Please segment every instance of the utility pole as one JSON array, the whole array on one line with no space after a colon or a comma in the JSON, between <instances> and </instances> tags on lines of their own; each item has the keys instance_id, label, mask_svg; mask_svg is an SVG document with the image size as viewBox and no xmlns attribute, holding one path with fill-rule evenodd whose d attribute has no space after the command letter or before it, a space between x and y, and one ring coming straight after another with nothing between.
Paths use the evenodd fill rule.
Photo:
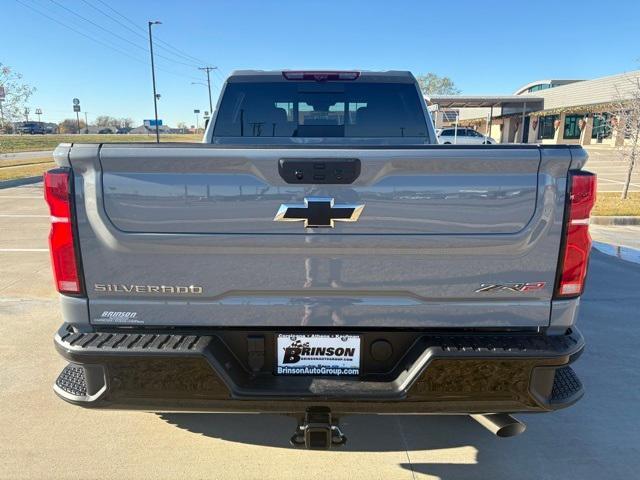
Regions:
<instances>
[{"instance_id":1,"label":"utility pole","mask_svg":"<svg viewBox=\"0 0 640 480\"><path fill-rule=\"evenodd\" d=\"M0 129L4 129L4 113L2 105L6 97L5 87L1 86L0 87Z\"/></svg>"},{"instance_id":2,"label":"utility pole","mask_svg":"<svg viewBox=\"0 0 640 480\"><path fill-rule=\"evenodd\" d=\"M86 111L84 112L85 118L85 134L88 134L88 112Z\"/></svg>"},{"instance_id":3,"label":"utility pole","mask_svg":"<svg viewBox=\"0 0 640 480\"><path fill-rule=\"evenodd\" d=\"M41 116L42 112L41 108L36 108L35 113L38 117L38 123L41 123Z\"/></svg>"},{"instance_id":4,"label":"utility pole","mask_svg":"<svg viewBox=\"0 0 640 480\"><path fill-rule=\"evenodd\" d=\"M206 67L199 67L199 70L206 71L207 77L207 81L209 100L210 108L210 112L212 112L212 99L211 90L210 75L210 71L217 69L217 67L212 67L208 66Z\"/></svg>"},{"instance_id":5,"label":"utility pole","mask_svg":"<svg viewBox=\"0 0 640 480\"><path fill-rule=\"evenodd\" d=\"M159 134L158 115L157 102L158 96L156 92L155 72L154 61L153 49L152 32L151 26L162 23L159 21L148 21L148 27L150 48L151 66L152 73L153 91L154 100L155 122L156 141L158 144L160 139Z\"/></svg>"}]
</instances>

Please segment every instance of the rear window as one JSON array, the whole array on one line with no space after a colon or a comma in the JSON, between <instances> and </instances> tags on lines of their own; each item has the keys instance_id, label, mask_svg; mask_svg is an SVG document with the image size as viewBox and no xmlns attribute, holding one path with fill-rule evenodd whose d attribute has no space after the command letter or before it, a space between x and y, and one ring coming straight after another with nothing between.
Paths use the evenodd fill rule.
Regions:
<instances>
[{"instance_id":1,"label":"rear window","mask_svg":"<svg viewBox=\"0 0 640 480\"><path fill-rule=\"evenodd\" d=\"M416 88L413 84L348 82L299 82L291 81L279 83L231 83L227 85L222 99L213 133L214 137L319 137L323 138L342 137L352 138L407 137L427 137L427 127Z\"/></svg>"}]
</instances>

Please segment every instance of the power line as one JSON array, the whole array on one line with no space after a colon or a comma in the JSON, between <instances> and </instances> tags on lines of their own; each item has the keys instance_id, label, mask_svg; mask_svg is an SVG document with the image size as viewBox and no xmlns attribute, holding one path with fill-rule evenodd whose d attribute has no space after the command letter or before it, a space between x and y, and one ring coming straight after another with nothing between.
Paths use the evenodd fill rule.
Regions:
<instances>
[{"instance_id":1,"label":"power line","mask_svg":"<svg viewBox=\"0 0 640 480\"><path fill-rule=\"evenodd\" d=\"M86 38L103 46L111 49L141 64L147 65L147 62L131 55L127 52L113 45L96 38L81 31L29 5L20 0L14 0L19 4L60 25ZM195 80L199 80L199 78L175 72L162 68L158 67L158 70L174 75Z\"/></svg>"},{"instance_id":2,"label":"power line","mask_svg":"<svg viewBox=\"0 0 640 480\"><path fill-rule=\"evenodd\" d=\"M142 33L135 30L122 22L116 18L110 15L96 6L92 4L86 0L82 0L83 2L92 8L101 13L109 18L113 21L119 24L128 30L137 35L141 37L146 39L146 37ZM107 5L110 8L109 6Z\"/></svg>"},{"instance_id":3,"label":"power line","mask_svg":"<svg viewBox=\"0 0 640 480\"><path fill-rule=\"evenodd\" d=\"M14 0L23 6L28 8L52 21L69 29L80 35L104 46L112 49L138 62L143 62L139 59L130 55L126 52L110 44L106 43L72 27L60 21L37 9L32 6L22 2L21 0Z\"/></svg>"},{"instance_id":4,"label":"power line","mask_svg":"<svg viewBox=\"0 0 640 480\"><path fill-rule=\"evenodd\" d=\"M112 21L118 24L132 33L146 41L146 35L142 33L143 28L138 26L134 24L140 31L132 28L128 25L124 23L117 18L91 3L87 0L83 0L81 1L90 7L108 18ZM180 58L185 59L190 62L189 66L195 67L202 62L193 63L195 62L184 55L174 53L170 49L165 47L161 45L156 46L161 49L170 55ZM107 4L106 6L116 13L119 13ZM156 44L161 41L157 38L156 39ZM159 54L155 54L159 56Z\"/></svg>"},{"instance_id":5,"label":"power line","mask_svg":"<svg viewBox=\"0 0 640 480\"><path fill-rule=\"evenodd\" d=\"M112 31L74 11L61 4L55 0L48 0L52 3L74 15L87 22L115 37L134 46L135 47L142 50L146 53L148 53L148 49L139 45L136 43ZM187 63L172 59L168 57L156 53L156 57L157 56L166 60L188 66L194 68L198 67L196 65Z\"/></svg>"},{"instance_id":6,"label":"power line","mask_svg":"<svg viewBox=\"0 0 640 480\"><path fill-rule=\"evenodd\" d=\"M219 88L221 89L225 82L228 76L228 74L227 73L222 71L218 68L219 69L214 70L214 74L217 75L218 79L213 79L219 82Z\"/></svg>"},{"instance_id":7,"label":"power line","mask_svg":"<svg viewBox=\"0 0 640 480\"><path fill-rule=\"evenodd\" d=\"M136 35L140 36L146 40L146 36L140 32L144 30L142 27L107 3L102 0L96 0L134 27L135 29L124 23L108 13L94 5L87 0L82 0L83 2ZM191 61L195 61L199 64L207 63L178 49L172 45L155 36L155 42L167 44L167 48L159 44L159 48L161 48L168 53ZM214 78L211 81L220 89L225 80L225 76L221 75L220 71L217 69L213 72L219 77L220 81ZM175 53L171 50L174 50L178 53Z\"/></svg>"},{"instance_id":8,"label":"power line","mask_svg":"<svg viewBox=\"0 0 640 480\"><path fill-rule=\"evenodd\" d=\"M204 64L208 63L179 49L168 42L164 41L160 38L156 38L155 41L161 44L161 48L164 48L166 50L170 49L176 52L171 54L178 56L193 62L197 62L197 64ZM140 30L144 30L143 28L126 16L114 8L103 0L96 0L100 3L106 7L117 15L125 20L136 28ZM125 26L127 29L132 30L131 28ZM118 23L124 26L125 25L119 22ZM162 47L163 44L167 47ZM86 2L87 4L86 0L82 0Z\"/></svg>"}]
</instances>

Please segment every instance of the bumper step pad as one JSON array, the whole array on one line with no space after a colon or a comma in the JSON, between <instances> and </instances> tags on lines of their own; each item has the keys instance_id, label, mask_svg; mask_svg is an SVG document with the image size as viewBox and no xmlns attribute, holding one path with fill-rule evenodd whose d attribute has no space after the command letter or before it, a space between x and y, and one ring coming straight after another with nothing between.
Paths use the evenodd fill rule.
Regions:
<instances>
[{"instance_id":1,"label":"bumper step pad","mask_svg":"<svg viewBox=\"0 0 640 480\"><path fill-rule=\"evenodd\" d=\"M83 397L87 396L87 388L84 368L77 365L69 364L62 370L55 383L58 388L67 393L74 396Z\"/></svg>"},{"instance_id":2,"label":"bumper step pad","mask_svg":"<svg viewBox=\"0 0 640 480\"><path fill-rule=\"evenodd\" d=\"M556 369L552 390L552 394L550 400L550 404L569 404L581 397L583 393L583 385L575 372L570 366L569 366Z\"/></svg>"}]
</instances>

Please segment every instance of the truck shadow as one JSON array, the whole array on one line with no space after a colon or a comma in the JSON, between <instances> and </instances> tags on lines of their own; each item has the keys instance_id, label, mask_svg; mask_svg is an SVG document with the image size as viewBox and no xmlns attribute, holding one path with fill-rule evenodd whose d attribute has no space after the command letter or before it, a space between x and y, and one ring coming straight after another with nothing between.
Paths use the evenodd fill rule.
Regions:
<instances>
[{"instance_id":1,"label":"truck shadow","mask_svg":"<svg viewBox=\"0 0 640 480\"><path fill-rule=\"evenodd\" d=\"M340 426L349 439L347 445L334 452L375 452L413 450L427 450L456 447L465 444L465 438L490 436L491 434L466 416L388 415L352 415L341 417ZM289 439L296 425L296 420L290 416L271 414L163 413L157 415L168 423L191 432L227 441L262 446L290 448ZM412 441L410 447L406 445L408 432Z\"/></svg>"},{"instance_id":2,"label":"truck shadow","mask_svg":"<svg viewBox=\"0 0 640 480\"><path fill-rule=\"evenodd\" d=\"M640 467L640 458L635 454L638 435L630 431L618 436L598 425L598 421L591 423L583 421L589 416L587 412L564 411L541 415L522 415L518 417L529 424L527 431L518 437L503 439L494 436L467 416L391 415L356 415L342 417L341 426L348 439L347 446L331 451L330 455L344 455L350 452L406 452L407 461L396 463L401 471L430 475L443 479L459 479L512 478L525 479L556 478L560 479L637 478L635 474ZM292 417L261 414L214 414L169 413L158 416L166 422L191 432L226 441L252 445L292 449L287 441L293 432L295 421Z\"/></svg>"}]
</instances>

